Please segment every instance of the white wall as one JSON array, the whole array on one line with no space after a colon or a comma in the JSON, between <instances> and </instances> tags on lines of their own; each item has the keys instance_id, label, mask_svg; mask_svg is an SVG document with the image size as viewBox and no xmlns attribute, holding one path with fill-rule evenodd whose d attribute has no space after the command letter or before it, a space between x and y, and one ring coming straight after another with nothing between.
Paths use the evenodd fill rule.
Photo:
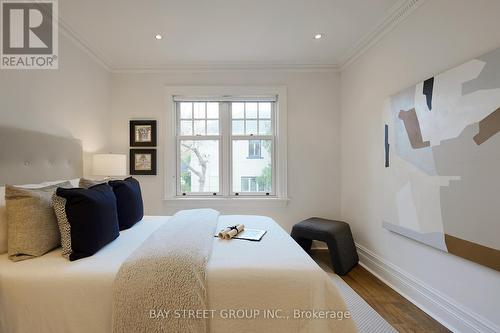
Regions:
<instances>
[{"instance_id":1,"label":"white wall","mask_svg":"<svg viewBox=\"0 0 500 333\"><path fill-rule=\"evenodd\" d=\"M71 40L61 33L59 44L59 70L0 70L0 124L7 126L29 129L57 135L74 137L81 140L85 154L84 159L84 172L89 173L89 154L103 149L108 141L110 81L110 74L93 60Z\"/></svg>"},{"instance_id":2,"label":"white wall","mask_svg":"<svg viewBox=\"0 0 500 333\"><path fill-rule=\"evenodd\" d=\"M129 144L128 119L150 118L159 120L158 171L158 176L138 176L141 182L147 214L171 214L181 208L169 205L161 199L164 197L164 136L166 125L166 104L165 85L286 85L288 97L288 193L291 200L287 207L262 207L250 206L225 208L220 211L227 213L260 214L273 217L284 227L289 230L293 224L304 218L317 215L329 218L338 218L340 214L339 207L340 202L339 159L339 74L326 72L320 73L265 71L220 71L192 73L188 72L175 72L160 74L112 74L112 151L123 153L128 152Z\"/></svg>"},{"instance_id":3,"label":"white wall","mask_svg":"<svg viewBox=\"0 0 500 333\"><path fill-rule=\"evenodd\" d=\"M384 100L389 96L418 82L500 46L499 22L500 0L434 0L426 2L405 21L359 58L356 62L341 73L341 133L342 137L341 164L342 189L341 194L341 216L350 222L357 242L385 260L448 297L455 303L490 321L500 328L500 273L451 255L447 254L392 233L382 228L381 213L382 172L384 167L382 110Z\"/></svg>"}]
</instances>

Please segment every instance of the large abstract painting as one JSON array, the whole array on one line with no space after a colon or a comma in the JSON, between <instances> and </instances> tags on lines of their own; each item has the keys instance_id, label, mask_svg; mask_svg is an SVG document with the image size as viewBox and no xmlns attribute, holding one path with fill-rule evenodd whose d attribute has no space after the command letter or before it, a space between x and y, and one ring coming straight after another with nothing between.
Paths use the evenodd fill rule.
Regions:
<instances>
[{"instance_id":1,"label":"large abstract painting","mask_svg":"<svg viewBox=\"0 0 500 333\"><path fill-rule=\"evenodd\" d=\"M500 271L500 48L478 58L424 81L389 98L385 106L384 117L385 142L384 201L383 226L389 230L442 250Z\"/></svg>"}]
</instances>

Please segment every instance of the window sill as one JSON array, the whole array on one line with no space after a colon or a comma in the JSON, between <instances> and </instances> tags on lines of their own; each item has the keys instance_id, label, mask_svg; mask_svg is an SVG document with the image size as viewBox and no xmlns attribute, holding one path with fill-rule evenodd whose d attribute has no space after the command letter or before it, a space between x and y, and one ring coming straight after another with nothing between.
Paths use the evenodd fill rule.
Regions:
<instances>
[{"instance_id":1,"label":"window sill","mask_svg":"<svg viewBox=\"0 0 500 333\"><path fill-rule=\"evenodd\" d=\"M174 206L184 206L201 205L213 207L226 207L228 206L233 207L237 206L246 207L250 206L267 207L273 207L278 208L287 206L290 200L289 198L249 197L243 197L233 198L221 197L215 198L211 197L207 198L199 197L170 197L163 200L168 204Z\"/></svg>"}]
</instances>

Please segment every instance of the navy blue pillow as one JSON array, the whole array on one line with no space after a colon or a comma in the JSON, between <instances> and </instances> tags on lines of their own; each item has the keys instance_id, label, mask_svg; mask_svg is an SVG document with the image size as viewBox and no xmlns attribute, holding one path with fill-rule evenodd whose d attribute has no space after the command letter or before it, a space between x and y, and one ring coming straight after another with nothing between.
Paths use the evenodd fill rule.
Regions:
<instances>
[{"instance_id":1,"label":"navy blue pillow","mask_svg":"<svg viewBox=\"0 0 500 333\"><path fill-rule=\"evenodd\" d=\"M116 198L112 189L108 184L98 184L87 189L79 188L74 188L70 189L58 188L56 192L57 196L61 197L66 199L65 210L66 216L70 226L71 242L71 253L68 258L72 261L91 256L119 236L119 228L116 204Z\"/></svg>"},{"instance_id":2,"label":"navy blue pillow","mask_svg":"<svg viewBox=\"0 0 500 333\"><path fill-rule=\"evenodd\" d=\"M140 185L138 181L132 177L129 177L124 180L120 180L110 181L109 184L113 189L117 202L117 208L120 230L124 230L131 227L142 219L144 215L144 211Z\"/></svg>"}]
</instances>

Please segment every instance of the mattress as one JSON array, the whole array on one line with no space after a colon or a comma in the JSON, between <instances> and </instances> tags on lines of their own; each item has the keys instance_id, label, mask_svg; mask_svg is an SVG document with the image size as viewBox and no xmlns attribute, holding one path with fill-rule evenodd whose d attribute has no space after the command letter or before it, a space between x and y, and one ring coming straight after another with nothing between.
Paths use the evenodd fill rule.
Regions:
<instances>
[{"instance_id":1,"label":"mattress","mask_svg":"<svg viewBox=\"0 0 500 333\"><path fill-rule=\"evenodd\" d=\"M260 216L226 215L219 218L219 228L240 223L250 228L264 229L268 231L260 242L237 240L229 241L214 239L213 251L207 266L207 284L209 308L212 310L209 325L211 332L320 332L332 327L332 320L310 320L311 311L322 310L335 311L330 307L333 303L340 309L346 309L342 298L324 272L290 237L285 231L270 218ZM115 276L124 260L136 249L157 229L169 220L167 216L148 216L132 228L121 232L120 237L102 249L94 256L71 262L61 257L61 249L57 249L39 258L13 263L5 255L0 255L0 331L7 333L41 332L88 333L111 333L112 299L112 287ZM353 330L352 321L334 319L333 326L341 331L349 332Z\"/></svg>"}]
</instances>

